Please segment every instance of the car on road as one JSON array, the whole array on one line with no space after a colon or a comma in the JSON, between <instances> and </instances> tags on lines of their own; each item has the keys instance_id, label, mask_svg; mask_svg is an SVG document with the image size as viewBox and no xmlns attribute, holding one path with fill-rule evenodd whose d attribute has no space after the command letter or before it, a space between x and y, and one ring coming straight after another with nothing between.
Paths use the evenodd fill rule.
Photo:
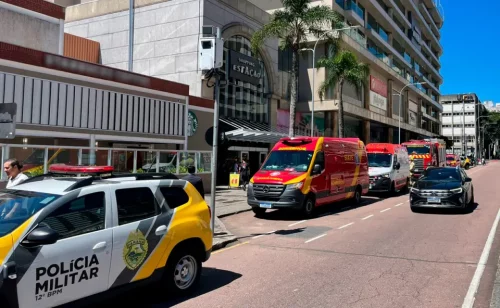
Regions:
<instances>
[{"instance_id":1,"label":"car on road","mask_svg":"<svg viewBox=\"0 0 500 308\"><path fill-rule=\"evenodd\" d=\"M462 168L444 167L432 167L426 170L411 189L409 197L411 210L415 212L423 208L445 208L467 210L471 208L474 204L474 188L472 183L472 179L468 176Z\"/></svg>"},{"instance_id":2,"label":"car on road","mask_svg":"<svg viewBox=\"0 0 500 308\"><path fill-rule=\"evenodd\" d=\"M397 144L383 143L368 143L366 147L369 169L369 174L370 182L369 191L374 192L389 192L394 194L402 190L407 190L409 187L410 169L410 165L408 153L406 147Z\"/></svg>"},{"instance_id":3,"label":"car on road","mask_svg":"<svg viewBox=\"0 0 500 308\"><path fill-rule=\"evenodd\" d=\"M270 154L260 169L252 178L247 188L247 201L257 216L263 215L267 209L291 209L300 210L308 217L312 216L316 207L347 199L353 200L355 204L359 204L363 195L369 192L368 160L364 143L358 138L297 137L291 138L285 137L281 139L273 148Z\"/></svg>"},{"instance_id":4,"label":"car on road","mask_svg":"<svg viewBox=\"0 0 500 308\"><path fill-rule=\"evenodd\" d=\"M450 167L452 167L461 166L461 162L460 157L456 154L447 154L446 157L446 165Z\"/></svg>"},{"instance_id":5,"label":"car on road","mask_svg":"<svg viewBox=\"0 0 500 308\"><path fill-rule=\"evenodd\" d=\"M0 190L0 303L1 308L52 307L100 296L111 291L123 290L150 282L160 282L159 286L169 294L174 293L183 294L193 290L199 281L202 263L210 257L212 247L211 214L208 206L193 185L170 174L112 174L112 166L81 166L51 165L49 173L31 178L16 186ZM75 177L73 173L86 176Z\"/></svg>"}]
</instances>

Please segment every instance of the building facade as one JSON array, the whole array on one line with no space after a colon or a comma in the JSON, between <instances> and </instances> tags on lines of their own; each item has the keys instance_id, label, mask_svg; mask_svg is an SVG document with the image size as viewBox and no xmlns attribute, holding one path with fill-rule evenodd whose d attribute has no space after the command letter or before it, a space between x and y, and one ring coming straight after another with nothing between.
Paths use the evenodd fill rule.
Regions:
<instances>
[{"instance_id":1,"label":"building facade","mask_svg":"<svg viewBox=\"0 0 500 308\"><path fill-rule=\"evenodd\" d=\"M458 154L474 155L481 158L481 151L477 151L482 148L482 126L487 117L484 113L486 109L475 93L469 94L449 94L440 96L440 102L443 106L442 123L443 135L449 138L454 143L452 149L448 152Z\"/></svg>"},{"instance_id":2,"label":"building facade","mask_svg":"<svg viewBox=\"0 0 500 308\"><path fill-rule=\"evenodd\" d=\"M345 26L359 26L359 28L343 32L343 46L356 54L359 60L370 65L370 75L369 86L358 94L351 85L344 85L343 98L345 105L345 129L347 136L360 136L367 142L398 142L398 127L402 129L401 142L413 138L440 135L440 115L442 108L439 103L439 88L443 80L439 72L442 49L440 42L440 30L443 20L435 1L394 0L332 0L323 3L332 7L344 17ZM303 112L311 112L312 94L315 99L315 121L319 126L314 129L327 135L336 135L338 114L338 99L333 88L327 92L324 101L319 100L318 89L328 72L323 69L318 69L314 73L312 67L312 52L306 52L300 59L299 102L298 109ZM268 11L281 8L281 1L251 0L258 6ZM290 70L290 58L286 51L279 53L278 70L286 71ZM320 42L316 49L316 61L323 56L328 56L328 46ZM398 93L405 87L401 97L401 112ZM315 84L312 90L312 74L315 74Z\"/></svg>"}]
</instances>

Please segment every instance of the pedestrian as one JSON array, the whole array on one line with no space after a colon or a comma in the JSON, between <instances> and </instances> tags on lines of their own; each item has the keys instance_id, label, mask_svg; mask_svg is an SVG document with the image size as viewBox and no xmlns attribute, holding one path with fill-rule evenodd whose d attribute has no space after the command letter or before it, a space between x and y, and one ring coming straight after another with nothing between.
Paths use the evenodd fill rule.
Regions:
<instances>
[{"instance_id":1,"label":"pedestrian","mask_svg":"<svg viewBox=\"0 0 500 308\"><path fill-rule=\"evenodd\" d=\"M204 200L205 197L204 192L203 179L200 177L195 174L196 170L195 166L190 165L189 167L188 165L188 175L182 178L182 179L187 181L191 183L198 191Z\"/></svg>"},{"instance_id":2,"label":"pedestrian","mask_svg":"<svg viewBox=\"0 0 500 308\"><path fill-rule=\"evenodd\" d=\"M23 165L16 159L15 158L11 158L4 163L4 172L7 174L8 180L6 187L7 188L9 188L19 184L25 181L29 177L22 173L22 171Z\"/></svg>"},{"instance_id":3,"label":"pedestrian","mask_svg":"<svg viewBox=\"0 0 500 308\"><path fill-rule=\"evenodd\" d=\"M240 175L243 188L243 190L246 190L246 186L248 182L249 178L249 172L250 174L249 167L249 166L245 159L243 159L241 164L240 167Z\"/></svg>"}]
</instances>

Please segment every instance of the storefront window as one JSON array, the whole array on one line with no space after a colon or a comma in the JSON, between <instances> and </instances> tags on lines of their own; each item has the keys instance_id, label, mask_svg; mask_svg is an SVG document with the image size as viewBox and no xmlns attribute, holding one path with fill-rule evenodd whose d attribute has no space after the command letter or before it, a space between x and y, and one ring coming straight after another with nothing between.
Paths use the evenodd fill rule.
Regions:
<instances>
[{"instance_id":1,"label":"storefront window","mask_svg":"<svg viewBox=\"0 0 500 308\"><path fill-rule=\"evenodd\" d=\"M269 123L269 119L268 115L270 90L268 84L268 77L261 56L252 53L250 40L242 36L233 36L225 41L224 56L224 64L223 69L229 77L227 86L221 89L220 100L220 115L222 116L263 123ZM234 77L235 65L238 66L237 70L242 74L249 77L245 80ZM228 65L228 58L232 56L231 65ZM260 73L260 77L256 77L256 75ZM238 55L242 55L240 60ZM250 57L250 59L244 57Z\"/></svg>"}]
</instances>

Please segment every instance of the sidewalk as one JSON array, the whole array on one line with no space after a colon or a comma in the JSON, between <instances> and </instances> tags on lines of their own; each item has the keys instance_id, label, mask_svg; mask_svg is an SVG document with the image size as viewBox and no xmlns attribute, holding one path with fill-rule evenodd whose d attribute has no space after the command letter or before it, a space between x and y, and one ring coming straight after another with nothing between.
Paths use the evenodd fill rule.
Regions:
<instances>
[{"instance_id":1,"label":"sidewalk","mask_svg":"<svg viewBox=\"0 0 500 308\"><path fill-rule=\"evenodd\" d=\"M237 188L229 189L225 186L218 186L216 192L215 227L212 251L220 249L233 242L237 241L237 239L231 232L227 230L225 226L219 218L251 210L247 203L246 196L246 191ZM210 194L204 196L206 201L210 206L211 197Z\"/></svg>"}]
</instances>

